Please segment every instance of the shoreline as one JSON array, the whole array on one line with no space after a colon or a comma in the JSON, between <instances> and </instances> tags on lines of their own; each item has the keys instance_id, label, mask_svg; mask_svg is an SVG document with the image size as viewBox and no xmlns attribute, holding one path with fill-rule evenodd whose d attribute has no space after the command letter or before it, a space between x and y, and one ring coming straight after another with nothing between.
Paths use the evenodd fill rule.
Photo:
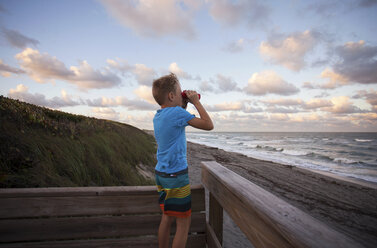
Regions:
<instances>
[{"instance_id":1,"label":"shoreline","mask_svg":"<svg viewBox=\"0 0 377 248\"><path fill-rule=\"evenodd\" d=\"M189 167L189 173L191 184L200 184L201 172L201 161L216 161L224 166L284 200L314 217L325 223L334 229L347 235L354 239L366 247L377 247L377 237L373 234L377 233L377 188L377 184L375 183L356 178L350 178L332 174L333 173L319 171L252 158L242 154L233 152L229 152L221 149L187 141L187 156ZM240 237L231 237L235 240ZM223 242L227 242L225 237ZM238 247L248 247L242 245Z\"/></svg>"},{"instance_id":2,"label":"shoreline","mask_svg":"<svg viewBox=\"0 0 377 248\"><path fill-rule=\"evenodd\" d=\"M369 187L375 189L377 189L377 182L374 182L370 181L360 178L349 176L347 176L322 170L317 170L309 168L307 168L295 165L291 165L287 163L284 163L267 160L257 158L240 153L225 150L221 148L214 147L190 141L187 141L187 143L192 143L192 144L204 146L211 149L218 149L224 151L224 152L233 153L237 154L241 156L245 156L249 158L265 162L272 163L289 166L289 167L293 167L296 169L301 169L305 171L316 173L329 177L339 180L341 180L352 183L362 185L360 186Z\"/></svg>"}]
</instances>

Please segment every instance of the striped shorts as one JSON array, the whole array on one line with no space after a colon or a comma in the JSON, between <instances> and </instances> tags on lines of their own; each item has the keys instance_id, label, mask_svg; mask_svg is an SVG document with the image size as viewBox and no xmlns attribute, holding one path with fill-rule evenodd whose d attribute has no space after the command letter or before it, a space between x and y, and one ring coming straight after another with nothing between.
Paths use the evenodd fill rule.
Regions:
<instances>
[{"instance_id":1,"label":"striped shorts","mask_svg":"<svg viewBox=\"0 0 377 248\"><path fill-rule=\"evenodd\" d=\"M191 216L191 191L189 181L188 173L188 169L186 169L175 173L167 174L159 171L155 171L156 175L156 181L157 187L159 194L159 204L161 209L163 213L169 216L184 218Z\"/></svg>"}]
</instances>

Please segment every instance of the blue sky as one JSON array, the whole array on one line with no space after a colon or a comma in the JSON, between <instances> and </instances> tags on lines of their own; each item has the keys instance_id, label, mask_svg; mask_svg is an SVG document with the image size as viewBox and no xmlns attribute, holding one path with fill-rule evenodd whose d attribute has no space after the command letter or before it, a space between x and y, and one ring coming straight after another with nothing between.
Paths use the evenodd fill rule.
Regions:
<instances>
[{"instance_id":1,"label":"blue sky","mask_svg":"<svg viewBox=\"0 0 377 248\"><path fill-rule=\"evenodd\" d=\"M125 122L143 129L152 129L153 116L158 107L151 95L152 80L170 72L177 73L183 89L196 89L202 96L202 102L215 122L215 131L377 131L377 36L374 29L377 22L377 0L288 1L226 0L158 0L48 1L2 1L0 3L0 94L6 96L39 105L68 112ZM195 108L189 107L190 112L195 113Z\"/></svg>"}]
</instances>

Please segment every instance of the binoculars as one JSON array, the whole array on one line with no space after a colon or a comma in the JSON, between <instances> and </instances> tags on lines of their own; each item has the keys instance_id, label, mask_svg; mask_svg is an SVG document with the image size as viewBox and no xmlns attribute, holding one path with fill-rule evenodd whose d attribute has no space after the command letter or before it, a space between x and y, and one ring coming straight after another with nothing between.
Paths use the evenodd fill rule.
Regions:
<instances>
[{"instance_id":1,"label":"binoculars","mask_svg":"<svg viewBox=\"0 0 377 248\"><path fill-rule=\"evenodd\" d=\"M181 94L183 98L188 98L186 94L186 90L184 90ZM199 93L198 96L199 100L201 97L201 96Z\"/></svg>"}]
</instances>

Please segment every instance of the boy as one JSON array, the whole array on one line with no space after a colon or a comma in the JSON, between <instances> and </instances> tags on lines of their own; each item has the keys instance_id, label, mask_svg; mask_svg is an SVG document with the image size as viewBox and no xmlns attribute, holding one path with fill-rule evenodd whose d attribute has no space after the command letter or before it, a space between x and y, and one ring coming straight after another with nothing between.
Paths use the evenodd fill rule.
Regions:
<instances>
[{"instance_id":1,"label":"boy","mask_svg":"<svg viewBox=\"0 0 377 248\"><path fill-rule=\"evenodd\" d=\"M157 164L155 169L157 186L160 196L159 201L160 207L163 213L158 232L159 248L165 248L169 247L170 228L173 221L176 220L176 232L173 242L173 248L180 248L185 247L187 241L188 233L191 221L191 198L186 155L187 146L186 144L185 127L188 125L199 129L208 130L213 130L213 124L211 119L199 100L198 94L194 91L185 91L189 100L182 99L180 83L175 74L171 73L158 79L153 82L152 93L155 100L162 107L157 112L153 120L155 138L158 146L157 153ZM184 109L187 105L187 101L193 104L199 113L200 118L195 117Z\"/></svg>"}]
</instances>

